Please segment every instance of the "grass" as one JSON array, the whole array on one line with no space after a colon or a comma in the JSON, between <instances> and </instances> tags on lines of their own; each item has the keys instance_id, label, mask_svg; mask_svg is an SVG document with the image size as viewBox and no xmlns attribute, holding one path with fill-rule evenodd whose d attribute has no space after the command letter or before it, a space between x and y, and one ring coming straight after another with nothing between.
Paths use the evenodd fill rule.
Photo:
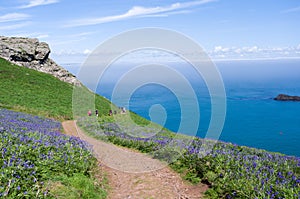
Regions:
<instances>
[{"instance_id":1,"label":"grass","mask_svg":"<svg viewBox=\"0 0 300 199\"><path fill-rule=\"evenodd\" d=\"M0 197L11 198L39 198L43 197L48 198L55 197L60 194L60 190L65 193L70 189L70 194L78 194L80 198L105 198L105 192L102 188L102 180L101 176L96 178L101 180L98 182L94 176L96 176L97 160L93 155L89 145L78 138L62 134L58 131L61 127L61 123L51 119L47 119L27 114L4 109L0 109L0 154L1 152L0 166L1 170L0 175ZM61 185L59 186L45 186L48 182L56 182L51 184Z\"/></svg>"},{"instance_id":2,"label":"grass","mask_svg":"<svg viewBox=\"0 0 300 199\"><path fill-rule=\"evenodd\" d=\"M0 91L1 95L0 102L0 110L7 109L39 116L55 119L61 121L73 119L75 115L86 115L88 110L94 111L97 107L100 116L107 115L110 109L115 107L110 101L100 96L93 93L83 86L79 87L75 87L56 78L50 75L26 68L15 65L1 58L0 59ZM5 171L7 176L2 173L0 183L0 197L4 195L7 198L32 198L32 194L42 198L44 193L48 193L44 198L106 198L107 181L103 174L92 172L92 169L97 168L97 165L90 165L96 158L91 158L87 161L80 155L81 159L76 162L74 156L68 166L61 165L55 161L49 165L45 164L36 158L40 155L37 150L32 150L30 144L27 147L26 143L22 145L22 151L31 151L23 156L24 159L28 158L32 162L41 173L36 179L50 180L46 183L37 181L35 186L31 186L32 182L25 179L30 177L31 173L22 172L19 167L21 177L25 176L23 180L11 180L14 176L10 176L6 172L17 172L14 167L9 165ZM0 123L1 136L4 136L0 145L0 153L4 149L3 143L8 141L7 136L14 136L12 135L24 136L25 129L31 139L35 138L36 132L27 132L32 126L24 127L17 126L32 120L28 120L20 113L22 121L13 122L18 118L11 118L13 128L17 128L12 132L1 132L8 128L6 123ZM73 113L73 105L76 106L73 102L73 93L77 91L84 95L79 99L84 101L92 99L93 105L89 104L78 109L76 113ZM20 147L16 149L14 145L7 144L6 151L7 157L14 157L19 153ZM54 157L60 157L61 153L54 147L52 147ZM10 161L0 160L0 167L6 166ZM57 137L57 142L65 141L64 138ZM71 153L71 150L67 149L63 154ZM72 165L78 169L70 169ZM45 139L46 143L53 141ZM44 146L48 151L49 146ZM11 186L17 186L13 190ZM33 116L33 120L38 119ZM87 170L79 168L89 168ZM36 143L41 142L37 139ZM43 126L47 124L42 122ZM7 116L6 114L2 119ZM62 147L66 146L62 144Z\"/></svg>"},{"instance_id":3,"label":"grass","mask_svg":"<svg viewBox=\"0 0 300 199\"><path fill-rule=\"evenodd\" d=\"M78 120L78 125L95 138L105 140L121 146L135 149L148 154L157 159L170 163L170 167L182 175L184 179L196 184L201 182L209 185L210 189L205 193L205 197L210 199L215 198L283 198L293 198L298 199L300 195L300 158L288 156L248 147L235 145L230 143L218 142L177 134L164 130L157 125L151 123L147 126L135 126L130 122L129 118L123 115L118 115L114 117L99 118L93 117L86 117ZM136 129L140 130L139 135Z\"/></svg>"},{"instance_id":4,"label":"grass","mask_svg":"<svg viewBox=\"0 0 300 199\"><path fill-rule=\"evenodd\" d=\"M119 110L108 101L102 97L94 94L84 87L73 87L72 85L65 83L50 75L39 72L23 67L17 66L5 60L0 58L0 91L1 95L0 102L0 108L12 109L14 110L57 119L62 121L63 120L73 119L74 115L79 116L86 115L87 110L91 110L98 109L100 117L96 118L103 123L115 123L117 119L119 124L129 132L140 133L141 128L150 131L154 129L157 131L161 130L160 126L154 124L132 112L128 112L125 116L119 114L115 117L108 116L109 109ZM54 198L106 198L106 192L94 185L98 183L92 176L87 176L76 172L72 174L67 171L68 175L62 175L58 172L56 177L49 180L47 189L42 191L47 191L50 189L49 195ZM74 93L78 96L74 101L73 97ZM72 104L75 108L75 113L72 112ZM96 117L88 117L89 120ZM140 127L133 131L136 126ZM26 186L25 180L22 185ZM101 181L105 184L105 179ZM128 126L129 122L132 125ZM40 167L43 171L43 166Z\"/></svg>"},{"instance_id":5,"label":"grass","mask_svg":"<svg viewBox=\"0 0 300 199\"><path fill-rule=\"evenodd\" d=\"M66 199L64 198L73 199L80 199L84 198L93 199L99 199L106 198L107 194L107 192L103 190L107 189L106 185L102 183L101 184L95 179L89 178L82 174L79 173L72 176L73 177L64 176L60 176L54 179L48 184L49 188L51 191L50 193L52 198L53 197L59 199Z\"/></svg>"},{"instance_id":6,"label":"grass","mask_svg":"<svg viewBox=\"0 0 300 199\"><path fill-rule=\"evenodd\" d=\"M182 135L176 135L158 125L154 124L132 112L123 115L119 114L114 117L108 115L109 109L119 110L104 98L94 94L84 87L74 87L49 75L11 64L0 58L0 107L51 117L61 120L72 119L74 114L78 116L86 115L87 110L98 108L100 117L89 117L77 118L80 126L91 135L114 143L119 145L128 147L152 154L154 157L171 163L172 168L182 174L184 178L194 183L204 182L211 187L206 193L206 198L299 198L300 192L300 158L288 156L231 144L219 142L211 150L205 151L211 145L210 141L193 138ZM90 198L105 197L106 193L93 186L97 182L91 177L80 174L73 175L60 175L49 182L53 198ZM179 158L177 152L173 150L174 146L184 155ZM74 92L80 95L74 101L72 97ZM72 103L76 108L76 112L72 114ZM204 158L200 154L205 154Z\"/></svg>"},{"instance_id":7,"label":"grass","mask_svg":"<svg viewBox=\"0 0 300 199\"><path fill-rule=\"evenodd\" d=\"M98 119L102 119L106 122L110 121L114 122L114 118L108 115L110 109L119 111L117 107L113 105L110 101L98 95L93 93L84 86L79 87L75 87L56 78L48 74L43 73L24 67L18 66L0 58L0 91L1 95L0 102L0 109L2 108L44 117L51 118L61 121L73 119L77 116L80 117L87 114L87 110L91 110L94 116L95 110L98 109L99 113ZM51 198L106 198L107 182L102 173L87 175L71 171L66 171L67 175L62 175L61 171L57 172L55 170L54 174L55 178L50 178L46 189L40 189L40 193L50 191L49 193ZM131 119L137 124L144 126L150 125L149 121L132 112L128 111ZM42 166L38 169L47 170L50 166ZM28 182L24 181L22 183L26 188ZM56 163L52 166L59 170ZM101 181L94 179L97 174L97 179L101 178ZM77 95L77 98L73 98L73 95ZM65 167L60 168L64 171ZM11 149L12 154L15 151Z\"/></svg>"},{"instance_id":8,"label":"grass","mask_svg":"<svg viewBox=\"0 0 300 199\"><path fill-rule=\"evenodd\" d=\"M89 109L93 111L96 107L99 111L99 115L107 115L111 107L110 101L98 95L96 95L83 86L81 87L75 87L56 78L48 74L43 73L30 69L12 64L4 59L0 58L0 91L1 95L0 102L0 108L4 108L33 114L57 119L61 121L66 120L73 119L72 105L73 103L73 91L80 91L83 95L80 100L86 100L86 98L92 99L95 106L82 107L79 114L86 114Z\"/></svg>"}]
</instances>

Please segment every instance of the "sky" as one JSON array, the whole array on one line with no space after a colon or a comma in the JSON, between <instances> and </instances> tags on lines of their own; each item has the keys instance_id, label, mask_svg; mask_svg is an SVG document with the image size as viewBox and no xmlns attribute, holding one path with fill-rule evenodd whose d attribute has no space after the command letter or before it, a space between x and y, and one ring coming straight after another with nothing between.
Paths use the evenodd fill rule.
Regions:
<instances>
[{"instance_id":1,"label":"sky","mask_svg":"<svg viewBox=\"0 0 300 199\"><path fill-rule=\"evenodd\" d=\"M300 0L185 0L153 0L149 1L133 0L112 0L108 1L98 0L86 0L82 1L66 0L0 0L0 35L11 36L34 37L49 44L52 50L51 57L60 63L82 62L85 56L106 40L122 32L134 29L148 27L155 27L169 29L182 33L197 42L208 54L214 60L223 59L265 59L288 58L300 58Z\"/></svg>"}]
</instances>

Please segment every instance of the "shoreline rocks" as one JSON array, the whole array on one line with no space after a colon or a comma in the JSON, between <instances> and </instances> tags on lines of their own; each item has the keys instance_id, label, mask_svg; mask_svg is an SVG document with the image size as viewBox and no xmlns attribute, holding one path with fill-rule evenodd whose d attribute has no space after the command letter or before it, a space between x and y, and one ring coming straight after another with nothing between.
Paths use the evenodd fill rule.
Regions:
<instances>
[{"instance_id":1,"label":"shoreline rocks","mask_svg":"<svg viewBox=\"0 0 300 199\"><path fill-rule=\"evenodd\" d=\"M80 86L81 84L79 80L72 74L57 64L51 59L49 57L51 51L48 44L44 42L39 42L39 40L34 38L14 37L8 37L0 36L0 57L1 57L17 65L25 67L32 69L52 75L62 81L69 83L73 85Z\"/></svg>"},{"instance_id":2,"label":"shoreline rocks","mask_svg":"<svg viewBox=\"0 0 300 199\"><path fill-rule=\"evenodd\" d=\"M281 101L300 101L300 96L291 96L284 94L279 94L278 96L274 98L274 100Z\"/></svg>"}]
</instances>

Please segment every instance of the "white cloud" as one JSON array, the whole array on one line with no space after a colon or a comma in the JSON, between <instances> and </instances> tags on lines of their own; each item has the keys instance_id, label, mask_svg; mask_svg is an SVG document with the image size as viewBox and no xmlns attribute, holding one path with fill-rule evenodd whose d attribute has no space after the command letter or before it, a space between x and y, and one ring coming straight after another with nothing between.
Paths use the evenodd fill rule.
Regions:
<instances>
[{"instance_id":1,"label":"white cloud","mask_svg":"<svg viewBox=\"0 0 300 199\"><path fill-rule=\"evenodd\" d=\"M26 23L22 23L10 25L2 26L1 24L0 29L1 30L13 30L22 28L29 25L30 24L32 23L30 22L24 22Z\"/></svg>"},{"instance_id":2,"label":"white cloud","mask_svg":"<svg viewBox=\"0 0 300 199\"><path fill-rule=\"evenodd\" d=\"M92 51L88 49L84 50L85 51L82 53L86 55L91 53Z\"/></svg>"},{"instance_id":3,"label":"white cloud","mask_svg":"<svg viewBox=\"0 0 300 199\"><path fill-rule=\"evenodd\" d=\"M299 12L300 10L300 6L292 8L285 10L284 10L280 13L286 13Z\"/></svg>"},{"instance_id":4,"label":"white cloud","mask_svg":"<svg viewBox=\"0 0 300 199\"><path fill-rule=\"evenodd\" d=\"M81 37L88 36L95 33L96 32L83 32L79 33L68 35L68 37L76 37L74 38Z\"/></svg>"},{"instance_id":5,"label":"white cloud","mask_svg":"<svg viewBox=\"0 0 300 199\"><path fill-rule=\"evenodd\" d=\"M228 59L226 60L239 59L241 58L246 59L264 59L285 58L300 58L299 56L300 44L299 46L289 47L280 47L266 48L268 47L262 48L257 46L247 47L228 47L216 46L212 51L208 52L209 56L210 56L214 59Z\"/></svg>"},{"instance_id":6,"label":"white cloud","mask_svg":"<svg viewBox=\"0 0 300 199\"><path fill-rule=\"evenodd\" d=\"M217 0L197 0L199 1L195 1L180 3L176 3L166 6L147 7L137 6L132 7L132 8L125 13L124 14L108 16L105 17L93 18L82 19L73 21L66 25L68 27L85 26L106 23L110 22L123 20L136 17L148 17L153 16L151 17L165 16L169 14L181 14L189 12L186 9L183 13L178 10L180 10L188 8L195 6L204 4L216 1Z\"/></svg>"},{"instance_id":7,"label":"white cloud","mask_svg":"<svg viewBox=\"0 0 300 199\"><path fill-rule=\"evenodd\" d=\"M228 52L230 49L228 48L224 48L221 46L217 46L214 48L214 52L217 53L221 52L224 53Z\"/></svg>"},{"instance_id":8,"label":"white cloud","mask_svg":"<svg viewBox=\"0 0 300 199\"><path fill-rule=\"evenodd\" d=\"M166 14L167 16L174 15L183 14L187 14L192 13L192 10L178 10L180 11L167 12Z\"/></svg>"},{"instance_id":9,"label":"white cloud","mask_svg":"<svg viewBox=\"0 0 300 199\"><path fill-rule=\"evenodd\" d=\"M222 46L217 46L214 48L214 52L218 52L222 51Z\"/></svg>"},{"instance_id":10,"label":"white cloud","mask_svg":"<svg viewBox=\"0 0 300 199\"><path fill-rule=\"evenodd\" d=\"M73 50L62 50L60 53L63 55L77 55L80 53Z\"/></svg>"},{"instance_id":11,"label":"white cloud","mask_svg":"<svg viewBox=\"0 0 300 199\"><path fill-rule=\"evenodd\" d=\"M271 50L276 51L283 51L283 48L279 47L275 47L277 48L274 48Z\"/></svg>"},{"instance_id":12,"label":"white cloud","mask_svg":"<svg viewBox=\"0 0 300 199\"><path fill-rule=\"evenodd\" d=\"M27 33L25 32L18 32L20 33L8 34L8 36L19 37L25 37L36 38L41 39L48 38L49 36L48 34L36 32Z\"/></svg>"},{"instance_id":13,"label":"white cloud","mask_svg":"<svg viewBox=\"0 0 300 199\"><path fill-rule=\"evenodd\" d=\"M41 35L37 35L36 38L41 39L48 38L50 36L47 34L39 34Z\"/></svg>"},{"instance_id":14,"label":"white cloud","mask_svg":"<svg viewBox=\"0 0 300 199\"><path fill-rule=\"evenodd\" d=\"M177 11L167 12L157 14L153 14L145 15L137 16L140 17L168 17L172 15L187 14L193 12L190 10L181 10Z\"/></svg>"},{"instance_id":15,"label":"white cloud","mask_svg":"<svg viewBox=\"0 0 300 199\"><path fill-rule=\"evenodd\" d=\"M246 48L247 52L252 53L259 51L257 46L252 46L254 47L250 47Z\"/></svg>"},{"instance_id":16,"label":"white cloud","mask_svg":"<svg viewBox=\"0 0 300 199\"><path fill-rule=\"evenodd\" d=\"M242 52L243 51L239 48L234 49L232 50L237 54L241 54Z\"/></svg>"},{"instance_id":17,"label":"white cloud","mask_svg":"<svg viewBox=\"0 0 300 199\"><path fill-rule=\"evenodd\" d=\"M59 46L69 44L73 44L73 45L79 42L81 42L87 38L76 38L74 39L67 39L61 40L63 39L57 40L48 41L50 42L52 46Z\"/></svg>"},{"instance_id":18,"label":"white cloud","mask_svg":"<svg viewBox=\"0 0 300 199\"><path fill-rule=\"evenodd\" d=\"M74 44L74 45L79 42L83 42L82 41L87 39L87 36L94 34L96 32L82 32L78 33L64 35L61 35L55 36L55 39L50 41L53 46L62 46L68 44Z\"/></svg>"},{"instance_id":19,"label":"white cloud","mask_svg":"<svg viewBox=\"0 0 300 199\"><path fill-rule=\"evenodd\" d=\"M11 13L7 14L0 16L0 23L6 22L17 21L25 20L31 17L30 16L30 15L25 14L21 13Z\"/></svg>"},{"instance_id":20,"label":"white cloud","mask_svg":"<svg viewBox=\"0 0 300 199\"><path fill-rule=\"evenodd\" d=\"M29 8L39 6L51 4L60 2L58 1L60 0L30 0L28 3L28 4L18 7L23 9L25 8Z\"/></svg>"},{"instance_id":21,"label":"white cloud","mask_svg":"<svg viewBox=\"0 0 300 199\"><path fill-rule=\"evenodd\" d=\"M289 47L276 47L270 48L266 47L262 48L257 46L247 47L228 47L216 46L213 50L206 52L213 61L219 61L242 60L262 60L285 59L300 59L300 52L297 48L299 46ZM180 62L184 61L178 56L161 50L152 50L142 50L133 52L125 55L121 57L118 61L133 62L157 62L155 63L164 62ZM82 59L78 63L84 61L82 60L92 52L88 49L80 51L68 50L62 50L59 48L60 50L56 52L55 51L52 53L56 56L64 57L66 58L72 56L72 61L75 57L77 60ZM120 52L114 52L117 54ZM105 56L103 53L101 56ZM182 55L185 56L184 52Z\"/></svg>"}]
</instances>

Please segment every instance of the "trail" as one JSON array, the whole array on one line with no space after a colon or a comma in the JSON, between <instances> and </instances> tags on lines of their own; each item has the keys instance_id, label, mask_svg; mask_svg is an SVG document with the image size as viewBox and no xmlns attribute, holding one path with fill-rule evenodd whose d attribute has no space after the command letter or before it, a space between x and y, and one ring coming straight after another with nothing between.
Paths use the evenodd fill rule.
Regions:
<instances>
[{"instance_id":1,"label":"trail","mask_svg":"<svg viewBox=\"0 0 300 199\"><path fill-rule=\"evenodd\" d=\"M64 121L62 125L66 134L79 137L83 140L86 141L92 145L94 153L99 162L99 166L106 172L109 182L110 189L108 197L110 199L123 199L127 198L134 199L150 198L169 199L191 199L202 198L203 192L207 190L207 186L202 184L196 185L192 185L187 182L183 181L179 174L170 169L167 165L142 153L136 152L126 148L121 147L92 138L83 133L77 126L75 121Z\"/></svg>"}]
</instances>

